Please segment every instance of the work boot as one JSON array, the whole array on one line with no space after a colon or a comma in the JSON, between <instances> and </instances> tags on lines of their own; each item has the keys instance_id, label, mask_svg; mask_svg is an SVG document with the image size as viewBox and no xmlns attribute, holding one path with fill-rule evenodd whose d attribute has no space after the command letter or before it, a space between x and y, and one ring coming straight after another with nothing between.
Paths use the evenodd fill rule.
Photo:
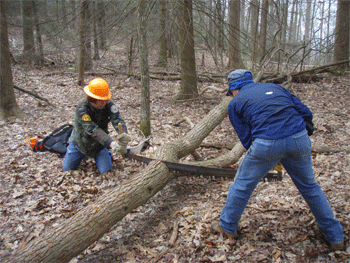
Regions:
<instances>
[{"instance_id":1,"label":"work boot","mask_svg":"<svg viewBox=\"0 0 350 263\"><path fill-rule=\"evenodd\" d=\"M336 244L330 244L330 248L332 252L333 250L333 252L339 250L345 250L344 240L343 242Z\"/></svg>"},{"instance_id":2,"label":"work boot","mask_svg":"<svg viewBox=\"0 0 350 263\"><path fill-rule=\"evenodd\" d=\"M237 240L238 239L238 235L237 233L233 234L228 233L224 231L220 225L220 222L217 220L213 220L211 223L211 228L214 233L221 233L226 237L233 240Z\"/></svg>"}]
</instances>

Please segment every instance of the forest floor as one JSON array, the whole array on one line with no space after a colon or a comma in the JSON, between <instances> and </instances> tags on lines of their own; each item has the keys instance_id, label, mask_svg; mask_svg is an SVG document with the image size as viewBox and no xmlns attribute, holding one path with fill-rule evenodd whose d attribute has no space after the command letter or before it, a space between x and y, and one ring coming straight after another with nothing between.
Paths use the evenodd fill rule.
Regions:
<instances>
[{"instance_id":1,"label":"forest floor","mask_svg":"<svg viewBox=\"0 0 350 263\"><path fill-rule=\"evenodd\" d=\"M231 180L218 178L180 177L172 181L145 204L129 214L100 239L71 261L71 263L110 262L331 262L349 262L349 251L331 252L321 236L313 216L286 172L282 182L260 182L253 194L240 222L241 232L240 238L234 243L210 231L210 221L218 218L224 205ZM0 143L2 150L0 154L0 261L6 259L11 253L70 217L110 189L138 173L144 166L117 156L113 157L113 171L104 176L98 174L93 160L88 159L77 172L62 172L62 159L55 154L47 152L33 153L26 140L37 135L45 136L62 124L73 123L74 108L85 96L82 88L76 85L76 77L71 68L52 66L33 70L18 64L13 67L14 84L35 92L50 101L50 105L27 94L16 90L17 103L29 117L22 119L9 119L0 121ZM350 76L323 75L323 79L317 83L294 84L292 90L313 112L316 131L311 138L313 145L329 147L330 151L326 153L313 152L314 175L325 193L337 217L344 224L346 242L349 247L350 200ZM224 94L214 90L208 90L197 100L171 104L170 99L179 91L180 81L150 80L152 137L150 146L143 154L150 157L160 145L181 137L191 129L188 123L175 124L186 116L195 124L215 106L221 102ZM140 81L123 75L102 75L110 84L113 102L117 105L128 126L132 146L143 140L138 131L140 108ZM223 122L211 132L204 141L208 144L235 142L239 140L226 117ZM210 159L228 151L228 149L202 146L197 152L205 159ZM210 86L226 90L226 82L224 78L221 83L199 82L200 91ZM169 246L169 240L174 228L174 223L178 223L178 235L174 246ZM88 75L86 83L95 77ZM111 135L116 134L110 126Z\"/></svg>"}]
</instances>

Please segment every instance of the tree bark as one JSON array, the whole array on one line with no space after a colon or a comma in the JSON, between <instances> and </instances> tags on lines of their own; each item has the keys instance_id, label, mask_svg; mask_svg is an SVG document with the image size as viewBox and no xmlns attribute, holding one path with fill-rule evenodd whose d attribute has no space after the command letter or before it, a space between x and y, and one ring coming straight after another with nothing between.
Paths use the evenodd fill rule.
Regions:
<instances>
[{"instance_id":1,"label":"tree bark","mask_svg":"<svg viewBox=\"0 0 350 263\"><path fill-rule=\"evenodd\" d=\"M160 42L158 57L158 65L162 67L166 67L167 65L167 38L166 36L167 30L166 26L167 12L166 8L167 4L167 0L163 0L159 2L160 6L159 13L160 26L160 30L161 34L159 42Z\"/></svg>"},{"instance_id":2,"label":"tree bark","mask_svg":"<svg viewBox=\"0 0 350 263\"><path fill-rule=\"evenodd\" d=\"M259 56L259 60L263 61L262 60L265 54L266 50L267 24L268 15L269 9L269 0L263 0L262 5L260 25L259 41L258 46L259 44L259 52L258 50Z\"/></svg>"},{"instance_id":3,"label":"tree bark","mask_svg":"<svg viewBox=\"0 0 350 263\"><path fill-rule=\"evenodd\" d=\"M119 221L136 208L145 203L172 180L174 175L170 173L166 165L160 160L175 161L193 152L208 135L227 116L228 106L233 97L224 97L221 103L212 109L188 134L177 140L163 145L154 155L157 160L153 161L142 171L131 179L126 181L122 184L106 193L93 203L84 208L58 226L46 232L23 248L18 249L6 262L67 262L103 236L107 231Z\"/></svg>"},{"instance_id":4,"label":"tree bark","mask_svg":"<svg viewBox=\"0 0 350 263\"><path fill-rule=\"evenodd\" d=\"M10 116L24 117L25 115L19 107L16 101L13 85L13 79L11 65L10 51L9 46L8 35L7 22L5 14L5 1L0 1L0 95L0 119L9 117Z\"/></svg>"},{"instance_id":5,"label":"tree bark","mask_svg":"<svg viewBox=\"0 0 350 263\"><path fill-rule=\"evenodd\" d=\"M86 36L86 30L85 25L86 21L85 20L86 16L87 2L86 0L81 0L80 17L80 30L79 34L80 40L79 44L78 63L78 85L84 85L84 70L85 60L86 50L85 46Z\"/></svg>"},{"instance_id":6,"label":"tree bark","mask_svg":"<svg viewBox=\"0 0 350 263\"><path fill-rule=\"evenodd\" d=\"M146 10L148 6L146 1L142 0L138 0L137 8L138 16L137 18L139 43L140 57L141 81L141 97L140 102L141 106L140 119L140 130L147 138L151 133L150 108L150 84L149 69L148 60L147 37L147 25L146 18L147 10Z\"/></svg>"},{"instance_id":7,"label":"tree bark","mask_svg":"<svg viewBox=\"0 0 350 263\"><path fill-rule=\"evenodd\" d=\"M241 1L239 0L230 0L229 5L229 60L228 65L227 67L232 70L234 69L241 68L245 68L241 55L240 40L240 7Z\"/></svg>"},{"instance_id":8,"label":"tree bark","mask_svg":"<svg viewBox=\"0 0 350 263\"><path fill-rule=\"evenodd\" d=\"M193 27L192 0L178 0L179 8L179 24L181 52L180 58L181 62L181 85L179 93L173 98L173 101L180 100L192 99L198 97L195 56L194 43Z\"/></svg>"},{"instance_id":9,"label":"tree bark","mask_svg":"<svg viewBox=\"0 0 350 263\"><path fill-rule=\"evenodd\" d=\"M338 0L338 5L336 21L335 37L334 50L334 55L333 62L337 62L349 59L349 41L350 19L350 2L346 0ZM349 64L344 64L341 68L346 68Z\"/></svg>"},{"instance_id":10,"label":"tree bark","mask_svg":"<svg viewBox=\"0 0 350 263\"><path fill-rule=\"evenodd\" d=\"M23 29L23 56L26 62L30 64L34 61L35 48L34 44L33 23L33 2L31 1L22 1L22 7Z\"/></svg>"}]
</instances>

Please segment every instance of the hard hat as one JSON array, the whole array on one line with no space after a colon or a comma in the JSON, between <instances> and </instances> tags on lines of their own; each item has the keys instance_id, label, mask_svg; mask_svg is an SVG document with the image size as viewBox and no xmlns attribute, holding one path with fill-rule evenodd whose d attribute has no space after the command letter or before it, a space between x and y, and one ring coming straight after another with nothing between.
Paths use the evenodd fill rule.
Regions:
<instances>
[{"instance_id":1,"label":"hard hat","mask_svg":"<svg viewBox=\"0 0 350 263\"><path fill-rule=\"evenodd\" d=\"M109 100L111 97L112 96L109 90L109 86L107 82L103 79L101 78L97 78L90 81L89 85L84 87L84 92L90 97L100 100Z\"/></svg>"},{"instance_id":2,"label":"hard hat","mask_svg":"<svg viewBox=\"0 0 350 263\"><path fill-rule=\"evenodd\" d=\"M252 73L249 71L245 69L239 69L232 71L228 76L228 81L229 87L226 95L231 95L231 90L239 89L244 85L255 82L253 80Z\"/></svg>"}]
</instances>

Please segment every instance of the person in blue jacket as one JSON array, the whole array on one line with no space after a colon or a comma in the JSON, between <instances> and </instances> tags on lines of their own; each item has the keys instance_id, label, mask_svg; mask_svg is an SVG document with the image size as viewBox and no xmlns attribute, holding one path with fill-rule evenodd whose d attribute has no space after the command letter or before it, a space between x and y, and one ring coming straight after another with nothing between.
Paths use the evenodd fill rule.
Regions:
<instances>
[{"instance_id":1,"label":"person in blue jacket","mask_svg":"<svg viewBox=\"0 0 350 263\"><path fill-rule=\"evenodd\" d=\"M239 167L234 181L230 186L226 202L220 216L220 222L215 219L212 223L212 229L216 232L220 232L231 238L237 238L237 231L238 223L252 193L259 182L277 163L281 162L310 208L317 221L319 227L327 239L332 250L339 250L344 249L344 231L342 225L335 217L327 199L314 177L312 166L311 151L311 143L308 135L312 135L313 129L312 121L313 115L309 108L305 105L295 96L282 86L271 83L254 83L251 72L244 69L240 69L231 72L228 76L228 87L227 96L234 96L228 107L229 118L240 140L247 152Z\"/></svg>"}]
</instances>

